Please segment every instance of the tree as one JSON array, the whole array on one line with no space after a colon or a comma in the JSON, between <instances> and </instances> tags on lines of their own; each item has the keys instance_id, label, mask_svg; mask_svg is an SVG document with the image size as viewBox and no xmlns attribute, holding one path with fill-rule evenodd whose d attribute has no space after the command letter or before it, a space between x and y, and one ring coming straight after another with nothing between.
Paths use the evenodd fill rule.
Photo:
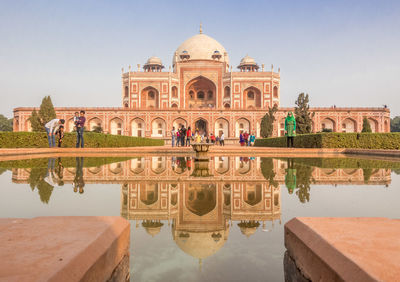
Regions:
<instances>
[{"instance_id":1,"label":"tree","mask_svg":"<svg viewBox=\"0 0 400 282\"><path fill-rule=\"evenodd\" d=\"M51 120L56 118L56 113L53 106L50 96L47 96L43 98L40 108L39 112L39 116L42 122L43 127L47 122L48 122Z\"/></svg>"},{"instance_id":2,"label":"tree","mask_svg":"<svg viewBox=\"0 0 400 282\"><path fill-rule=\"evenodd\" d=\"M391 118L390 125L390 131L393 132L400 132L400 116L397 116L392 119Z\"/></svg>"},{"instance_id":3,"label":"tree","mask_svg":"<svg viewBox=\"0 0 400 282\"><path fill-rule=\"evenodd\" d=\"M363 119L363 123L362 132L367 133L371 133L372 131L370 124L367 118L365 116Z\"/></svg>"},{"instance_id":4,"label":"tree","mask_svg":"<svg viewBox=\"0 0 400 282\"><path fill-rule=\"evenodd\" d=\"M92 132L101 133L103 133L103 128L99 125L95 126L94 126L92 130Z\"/></svg>"},{"instance_id":5,"label":"tree","mask_svg":"<svg viewBox=\"0 0 400 282\"><path fill-rule=\"evenodd\" d=\"M41 121L38 113L37 112L35 108L32 112L31 117L30 115L29 120L31 124L32 131L37 132L44 131L44 126L42 126L42 122Z\"/></svg>"},{"instance_id":6,"label":"tree","mask_svg":"<svg viewBox=\"0 0 400 282\"><path fill-rule=\"evenodd\" d=\"M278 109L276 105L274 105L274 107L268 109L268 114L267 112L263 118L262 118L260 126L260 135L264 138L266 138L272 135L273 129L273 124L276 119L275 118L275 113L276 113Z\"/></svg>"},{"instance_id":7,"label":"tree","mask_svg":"<svg viewBox=\"0 0 400 282\"><path fill-rule=\"evenodd\" d=\"M13 118L9 119L3 115L1 113L0 115L0 131L12 131L13 129Z\"/></svg>"},{"instance_id":8,"label":"tree","mask_svg":"<svg viewBox=\"0 0 400 282\"><path fill-rule=\"evenodd\" d=\"M50 96L45 96L42 100L42 102L38 113L35 108L33 111L29 119L30 123L31 121L31 126L33 131L44 131L44 127L46 123L55 118L56 118L56 113L53 106Z\"/></svg>"},{"instance_id":9,"label":"tree","mask_svg":"<svg viewBox=\"0 0 400 282\"><path fill-rule=\"evenodd\" d=\"M309 110L309 96L308 94L300 93L295 103L296 105L295 109L296 129L296 133L299 134L311 133L312 131L312 117L313 117L315 113L311 113Z\"/></svg>"}]
</instances>

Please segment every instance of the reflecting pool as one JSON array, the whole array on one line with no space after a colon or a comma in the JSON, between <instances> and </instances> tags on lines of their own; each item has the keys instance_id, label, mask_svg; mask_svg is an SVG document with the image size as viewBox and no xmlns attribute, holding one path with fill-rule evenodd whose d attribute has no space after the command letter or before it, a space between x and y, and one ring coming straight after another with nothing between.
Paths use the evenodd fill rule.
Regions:
<instances>
[{"instance_id":1,"label":"reflecting pool","mask_svg":"<svg viewBox=\"0 0 400 282\"><path fill-rule=\"evenodd\" d=\"M230 156L214 156L207 162L194 162L193 157L144 156L132 158L113 157L105 158L70 157L5 161L0 162L0 217L27 217L69 215L104 215L121 216L131 221L131 279L138 281L283 281L283 257L285 249L283 239L283 225L295 216L324 216L347 217L354 216L399 218L400 186L400 162L377 159L339 157L335 158L270 158Z\"/></svg>"}]
</instances>

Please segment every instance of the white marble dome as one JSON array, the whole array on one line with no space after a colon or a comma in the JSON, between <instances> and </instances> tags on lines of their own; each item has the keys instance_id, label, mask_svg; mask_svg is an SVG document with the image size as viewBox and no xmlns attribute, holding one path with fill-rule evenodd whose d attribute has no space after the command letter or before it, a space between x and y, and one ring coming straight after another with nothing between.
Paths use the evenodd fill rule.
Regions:
<instances>
[{"instance_id":1,"label":"white marble dome","mask_svg":"<svg viewBox=\"0 0 400 282\"><path fill-rule=\"evenodd\" d=\"M190 58L189 60L213 60L212 56L217 50L222 56L220 61L225 62L229 65L229 59L228 55L224 57L224 53L226 52L225 48L217 41L211 37L207 35L201 33L191 37L185 41L178 47L176 51L177 57L173 56L173 64L175 66L176 60L180 61L179 56L186 52L189 54Z\"/></svg>"}]
</instances>

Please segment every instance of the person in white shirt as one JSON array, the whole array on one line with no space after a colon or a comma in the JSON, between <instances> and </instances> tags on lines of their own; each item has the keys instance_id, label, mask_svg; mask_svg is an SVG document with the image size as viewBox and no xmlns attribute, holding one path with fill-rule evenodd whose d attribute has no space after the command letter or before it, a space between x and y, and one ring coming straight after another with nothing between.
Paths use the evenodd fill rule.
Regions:
<instances>
[{"instance_id":1,"label":"person in white shirt","mask_svg":"<svg viewBox=\"0 0 400 282\"><path fill-rule=\"evenodd\" d=\"M54 119L45 124L45 129L47 134L49 146L51 149L51 147L55 147L55 134L59 127L61 125L65 123L65 120L63 119Z\"/></svg>"},{"instance_id":2,"label":"person in white shirt","mask_svg":"<svg viewBox=\"0 0 400 282\"><path fill-rule=\"evenodd\" d=\"M224 146L224 134L223 131L220 137L220 145L223 146Z\"/></svg>"}]
</instances>

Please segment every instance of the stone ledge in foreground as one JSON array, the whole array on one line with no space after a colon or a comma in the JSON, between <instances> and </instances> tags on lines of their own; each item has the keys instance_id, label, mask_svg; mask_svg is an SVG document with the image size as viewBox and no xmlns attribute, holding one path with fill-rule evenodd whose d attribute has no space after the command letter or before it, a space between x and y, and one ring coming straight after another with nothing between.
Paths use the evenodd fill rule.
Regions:
<instances>
[{"instance_id":1,"label":"stone ledge in foreground","mask_svg":"<svg viewBox=\"0 0 400 282\"><path fill-rule=\"evenodd\" d=\"M315 281L396 281L400 276L400 220L384 218L294 218L285 224L285 244L289 256L294 262L304 278ZM285 281L293 281L294 276L290 266L285 265Z\"/></svg>"},{"instance_id":2,"label":"stone ledge in foreground","mask_svg":"<svg viewBox=\"0 0 400 282\"><path fill-rule=\"evenodd\" d=\"M129 222L120 217L38 217L31 219L22 219L6 218L0 219L0 281L104 281L116 279L111 274L119 275L118 281L123 281L129 277L129 272L122 275L122 280L119 269L123 268L129 270L129 267L123 267L129 257L129 249L130 227Z\"/></svg>"}]
</instances>

